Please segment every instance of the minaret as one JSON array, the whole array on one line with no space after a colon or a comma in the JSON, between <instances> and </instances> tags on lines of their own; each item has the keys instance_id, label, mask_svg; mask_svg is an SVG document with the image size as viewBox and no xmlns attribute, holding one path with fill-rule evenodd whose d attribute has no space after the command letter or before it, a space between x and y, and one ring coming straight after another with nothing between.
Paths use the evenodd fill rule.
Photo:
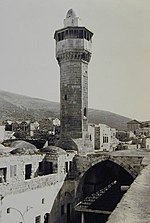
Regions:
<instances>
[{"instance_id":1,"label":"minaret","mask_svg":"<svg viewBox=\"0 0 150 223\"><path fill-rule=\"evenodd\" d=\"M90 60L91 56L91 52L92 40L93 33L84 27L78 25L79 19L71 8L67 13L66 17L64 20L64 28L56 31L54 35L54 39L56 40L56 58L60 67L60 108L61 130L61 134L75 139L79 138L83 138L87 135L88 131L88 95L88 64Z\"/></svg>"}]
</instances>

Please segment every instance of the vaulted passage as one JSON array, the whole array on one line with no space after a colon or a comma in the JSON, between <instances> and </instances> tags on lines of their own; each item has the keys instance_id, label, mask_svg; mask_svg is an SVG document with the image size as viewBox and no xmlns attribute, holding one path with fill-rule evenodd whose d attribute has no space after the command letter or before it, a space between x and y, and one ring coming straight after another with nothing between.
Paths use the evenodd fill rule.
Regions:
<instances>
[{"instance_id":1,"label":"vaulted passage","mask_svg":"<svg viewBox=\"0 0 150 223\"><path fill-rule=\"evenodd\" d=\"M82 196L81 198L81 202L78 206L77 204L76 210L81 213L81 217L80 215L81 220L78 222L87 223L105 223L107 220L110 214L114 209L126 191L127 186L130 186L134 179L133 178L125 169L117 164L109 160L106 161L103 161L90 168L85 174L83 179L81 192Z\"/></svg>"}]
</instances>

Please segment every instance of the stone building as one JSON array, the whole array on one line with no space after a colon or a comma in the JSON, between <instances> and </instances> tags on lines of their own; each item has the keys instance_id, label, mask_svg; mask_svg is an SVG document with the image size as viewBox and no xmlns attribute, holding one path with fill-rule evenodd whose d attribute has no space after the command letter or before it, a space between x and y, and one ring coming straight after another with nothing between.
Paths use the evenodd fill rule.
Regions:
<instances>
[{"instance_id":1,"label":"stone building","mask_svg":"<svg viewBox=\"0 0 150 223\"><path fill-rule=\"evenodd\" d=\"M4 122L5 128L5 136L6 134L5 139L13 138L12 137L12 135L15 134L17 138L23 138L30 137L31 135L31 131L30 133L31 127L31 123L28 119L28 121L8 121Z\"/></svg>"},{"instance_id":2,"label":"stone building","mask_svg":"<svg viewBox=\"0 0 150 223\"><path fill-rule=\"evenodd\" d=\"M150 150L150 137L149 137L145 139L145 148L149 150Z\"/></svg>"},{"instance_id":3,"label":"stone building","mask_svg":"<svg viewBox=\"0 0 150 223\"><path fill-rule=\"evenodd\" d=\"M135 120L132 120L128 122L127 125L128 131L130 131L134 132L141 127L141 123L139 121Z\"/></svg>"},{"instance_id":4,"label":"stone building","mask_svg":"<svg viewBox=\"0 0 150 223\"><path fill-rule=\"evenodd\" d=\"M141 148L143 148L149 151L150 151L150 137L147 137L143 136L142 138L141 136L140 142L141 140L140 144Z\"/></svg>"},{"instance_id":5,"label":"stone building","mask_svg":"<svg viewBox=\"0 0 150 223\"><path fill-rule=\"evenodd\" d=\"M91 54L92 39L93 33L86 28L82 26L78 26L79 19L71 8L67 13L66 17L64 20L64 27L56 31L54 35L54 39L56 40L56 58L60 67L60 108L61 130L61 136L66 138L67 137L75 139L79 139L79 138L84 140L89 137L88 132L88 63L90 62Z\"/></svg>"},{"instance_id":6,"label":"stone building","mask_svg":"<svg viewBox=\"0 0 150 223\"><path fill-rule=\"evenodd\" d=\"M130 141L132 139L136 138L136 136L131 130L130 132L124 131L120 131L120 130L116 132L116 137L119 141L124 142Z\"/></svg>"},{"instance_id":7,"label":"stone building","mask_svg":"<svg viewBox=\"0 0 150 223\"><path fill-rule=\"evenodd\" d=\"M53 127L53 122L51 118L45 118L40 120L39 121L39 129L44 132L47 132L52 131Z\"/></svg>"},{"instance_id":8,"label":"stone building","mask_svg":"<svg viewBox=\"0 0 150 223\"><path fill-rule=\"evenodd\" d=\"M55 147L48 147L43 150L39 152L34 146L28 143L22 141L18 141L9 148L5 148L4 146L0 146L0 213L0 223L23 223L27 222L40 223L49 223L50 214L55 199L63 184L66 177L67 173L71 172L71 165L75 153L71 151L72 152L67 152L59 148ZM66 205L68 201L69 203L71 212L71 201L66 200ZM61 211L60 216L58 212L57 215L61 217ZM55 222L53 218L51 222Z\"/></svg>"},{"instance_id":9,"label":"stone building","mask_svg":"<svg viewBox=\"0 0 150 223\"><path fill-rule=\"evenodd\" d=\"M116 130L114 128L110 128L110 127L104 124L97 124L99 125L93 124L89 124L89 128L90 140L92 141L92 145L95 150L104 151L114 151L117 146L119 142L119 141L116 137Z\"/></svg>"},{"instance_id":10,"label":"stone building","mask_svg":"<svg viewBox=\"0 0 150 223\"><path fill-rule=\"evenodd\" d=\"M5 137L5 127L6 126L2 125L0 127L0 143L2 143L4 141Z\"/></svg>"},{"instance_id":11,"label":"stone building","mask_svg":"<svg viewBox=\"0 0 150 223\"><path fill-rule=\"evenodd\" d=\"M30 123L30 136L33 137L35 132L37 132L39 129L39 122L38 121L34 121Z\"/></svg>"},{"instance_id":12,"label":"stone building","mask_svg":"<svg viewBox=\"0 0 150 223\"><path fill-rule=\"evenodd\" d=\"M144 136L149 137L150 135L150 127L142 127L144 128L140 128L135 131L137 137L138 135L139 137L143 135Z\"/></svg>"}]
</instances>

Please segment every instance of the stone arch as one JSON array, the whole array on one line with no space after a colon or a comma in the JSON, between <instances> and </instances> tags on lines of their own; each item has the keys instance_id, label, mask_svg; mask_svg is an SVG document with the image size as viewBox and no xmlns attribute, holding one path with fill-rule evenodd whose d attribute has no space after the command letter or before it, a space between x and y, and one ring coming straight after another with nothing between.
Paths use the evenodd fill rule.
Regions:
<instances>
[{"instance_id":1,"label":"stone arch","mask_svg":"<svg viewBox=\"0 0 150 223\"><path fill-rule=\"evenodd\" d=\"M120 166L124 169L134 178L136 178L138 174L130 164L123 160L124 161L120 160L123 158L118 157L104 156L102 157L100 157L96 159L91 162L85 167L84 172L81 173L79 177L81 179L86 172L92 167L97 164L103 161L109 160L110 161L111 161Z\"/></svg>"},{"instance_id":2,"label":"stone arch","mask_svg":"<svg viewBox=\"0 0 150 223\"><path fill-rule=\"evenodd\" d=\"M99 164L104 161L110 161L117 165L121 167L134 179L135 179L138 174L131 165L127 162L124 161L126 160L121 160L121 158L119 157L103 156L101 157L100 157L96 159L91 160L85 167L83 172L79 175L77 187L76 188L75 203L78 203L80 200L80 195L79 195L82 190L82 188L86 175L86 174L90 169L98 164Z\"/></svg>"}]
</instances>

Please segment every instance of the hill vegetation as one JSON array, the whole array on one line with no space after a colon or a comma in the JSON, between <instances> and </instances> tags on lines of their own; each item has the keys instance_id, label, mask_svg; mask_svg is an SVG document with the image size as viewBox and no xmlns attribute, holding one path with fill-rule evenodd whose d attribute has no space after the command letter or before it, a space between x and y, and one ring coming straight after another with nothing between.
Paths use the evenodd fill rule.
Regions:
<instances>
[{"instance_id":1,"label":"hill vegetation","mask_svg":"<svg viewBox=\"0 0 150 223\"><path fill-rule=\"evenodd\" d=\"M12 93L0 90L0 118L2 121L5 120L39 120L48 117L59 117L59 111L60 107L58 102L53 102L42 99L29 97L27 96ZM126 124L130 119L126 117L110 112L101 110L89 109L89 122L98 124L99 123L107 124L108 126L113 127L120 130L126 130L127 125Z\"/></svg>"}]
</instances>

